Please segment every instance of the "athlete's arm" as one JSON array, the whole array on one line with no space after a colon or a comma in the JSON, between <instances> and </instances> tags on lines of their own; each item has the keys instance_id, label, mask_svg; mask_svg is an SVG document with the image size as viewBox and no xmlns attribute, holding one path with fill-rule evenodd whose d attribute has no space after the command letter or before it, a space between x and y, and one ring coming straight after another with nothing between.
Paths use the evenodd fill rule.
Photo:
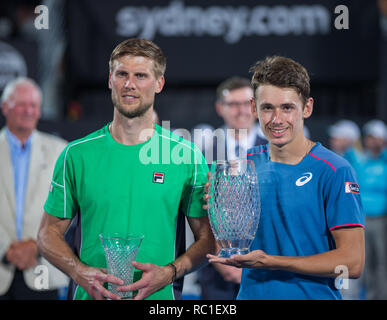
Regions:
<instances>
[{"instance_id":1,"label":"athlete's arm","mask_svg":"<svg viewBox=\"0 0 387 320\"><path fill-rule=\"evenodd\" d=\"M102 299L106 298L115 299L120 299L120 296L114 294L103 287L104 282L109 282L122 285L123 281L111 275L107 274L105 269L90 267L82 263L76 256L65 240L64 235L71 221L70 219L61 219L44 212L40 227L38 233L38 237L37 242L40 253L51 263L70 277L78 284L94 299Z\"/></svg>"},{"instance_id":2,"label":"athlete's arm","mask_svg":"<svg viewBox=\"0 0 387 320\"><path fill-rule=\"evenodd\" d=\"M206 254L211 253L215 253L217 249L215 240L214 238L209 224L208 217L201 217L199 218L187 218L189 224L194 236L195 241L188 249L185 254L184 254L175 261L175 264L177 268L177 277L180 277L197 269L207 262Z\"/></svg>"},{"instance_id":3,"label":"athlete's arm","mask_svg":"<svg viewBox=\"0 0 387 320\"><path fill-rule=\"evenodd\" d=\"M336 249L331 250L320 254L302 257L293 257L269 255L261 250L256 250L244 255L235 255L229 258L221 258L208 254L209 262L226 264L244 268L252 268L278 270L283 270L298 273L326 277L337 277L343 270L341 266L348 269L348 278L360 278L364 265L364 232L363 228L357 227L352 228L342 228L331 231L336 244Z\"/></svg>"},{"instance_id":4,"label":"athlete's arm","mask_svg":"<svg viewBox=\"0 0 387 320\"><path fill-rule=\"evenodd\" d=\"M174 269L170 266L159 266L149 263L145 263L133 262L133 266L137 269L143 271L141 279L130 285L117 288L118 291L133 291L138 290L138 294L133 298L136 300L144 299L145 298L169 284L175 279L179 278L199 268L202 264L206 262L206 254L210 252L214 254L216 249L215 242L209 224L207 217L191 218L188 217L187 219L194 236L195 241L184 254L177 258L173 263L176 267L176 278Z\"/></svg>"}]
</instances>

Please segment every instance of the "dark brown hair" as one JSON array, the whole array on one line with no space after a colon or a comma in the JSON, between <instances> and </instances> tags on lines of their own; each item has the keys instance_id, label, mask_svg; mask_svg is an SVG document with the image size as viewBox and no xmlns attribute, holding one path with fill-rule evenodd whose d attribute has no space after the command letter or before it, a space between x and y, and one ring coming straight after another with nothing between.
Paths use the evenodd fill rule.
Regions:
<instances>
[{"instance_id":1,"label":"dark brown hair","mask_svg":"<svg viewBox=\"0 0 387 320\"><path fill-rule=\"evenodd\" d=\"M259 61L249 69L253 74L251 82L254 90L254 95L256 98L256 91L260 85L271 85L282 88L293 88L299 95L304 104L310 96L310 78L306 69L300 64L292 59L280 56L270 56L272 57L267 57L263 60Z\"/></svg>"}]
</instances>

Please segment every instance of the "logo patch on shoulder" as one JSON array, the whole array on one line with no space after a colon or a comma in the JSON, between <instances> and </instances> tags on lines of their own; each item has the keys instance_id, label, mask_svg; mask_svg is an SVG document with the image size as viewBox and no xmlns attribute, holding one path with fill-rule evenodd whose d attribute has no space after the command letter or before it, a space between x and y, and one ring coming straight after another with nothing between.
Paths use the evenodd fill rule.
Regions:
<instances>
[{"instance_id":1,"label":"logo patch on shoulder","mask_svg":"<svg viewBox=\"0 0 387 320\"><path fill-rule=\"evenodd\" d=\"M359 185L357 183L351 182L345 182L345 193L351 193L360 194L360 192Z\"/></svg>"},{"instance_id":2,"label":"logo patch on shoulder","mask_svg":"<svg viewBox=\"0 0 387 320\"><path fill-rule=\"evenodd\" d=\"M158 183L163 184L164 182L164 173L160 173L154 172L153 175L153 183Z\"/></svg>"}]
</instances>

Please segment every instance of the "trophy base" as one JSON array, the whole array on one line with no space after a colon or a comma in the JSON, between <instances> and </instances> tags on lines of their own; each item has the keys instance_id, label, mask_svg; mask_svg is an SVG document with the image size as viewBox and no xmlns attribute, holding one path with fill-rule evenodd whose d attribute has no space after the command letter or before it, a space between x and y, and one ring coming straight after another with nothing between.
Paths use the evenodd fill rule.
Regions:
<instances>
[{"instance_id":1,"label":"trophy base","mask_svg":"<svg viewBox=\"0 0 387 320\"><path fill-rule=\"evenodd\" d=\"M218 239L217 241L221 249L220 253L217 256L227 258L233 255L237 255L237 254L241 255L249 253L250 251L249 249L253 239L242 239L222 240Z\"/></svg>"},{"instance_id":2,"label":"trophy base","mask_svg":"<svg viewBox=\"0 0 387 320\"><path fill-rule=\"evenodd\" d=\"M237 255L237 254L241 255L249 253L251 251L247 248L222 248L218 255L218 257L228 258L232 256L233 255Z\"/></svg>"}]
</instances>

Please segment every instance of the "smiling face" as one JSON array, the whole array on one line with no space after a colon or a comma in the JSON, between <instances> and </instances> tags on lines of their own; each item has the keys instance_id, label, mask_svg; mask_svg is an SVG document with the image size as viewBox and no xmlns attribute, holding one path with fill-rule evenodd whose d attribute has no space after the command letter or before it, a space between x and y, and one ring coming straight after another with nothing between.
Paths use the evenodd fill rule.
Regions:
<instances>
[{"instance_id":1,"label":"smiling face","mask_svg":"<svg viewBox=\"0 0 387 320\"><path fill-rule=\"evenodd\" d=\"M7 100L3 102L2 107L3 113L6 119L7 125L10 131L16 134L21 133L28 136L36 127L41 114L41 98L40 93L34 86L29 83L20 83L15 88Z\"/></svg>"},{"instance_id":2,"label":"smiling face","mask_svg":"<svg viewBox=\"0 0 387 320\"><path fill-rule=\"evenodd\" d=\"M126 55L114 60L111 72L109 75L109 87L111 90L113 104L120 114L128 118L133 118L140 117L153 107L155 94L161 92L164 84L164 76L156 77L154 70L154 62L148 58L140 56L130 56Z\"/></svg>"},{"instance_id":3,"label":"smiling face","mask_svg":"<svg viewBox=\"0 0 387 320\"><path fill-rule=\"evenodd\" d=\"M304 138L303 133L303 119L307 118L311 115L313 108L313 99L310 97L304 105L299 95L293 88L282 88L270 85L262 85L257 88L256 95L256 108L261 127L266 137L270 143L279 147L299 142Z\"/></svg>"}]
</instances>

